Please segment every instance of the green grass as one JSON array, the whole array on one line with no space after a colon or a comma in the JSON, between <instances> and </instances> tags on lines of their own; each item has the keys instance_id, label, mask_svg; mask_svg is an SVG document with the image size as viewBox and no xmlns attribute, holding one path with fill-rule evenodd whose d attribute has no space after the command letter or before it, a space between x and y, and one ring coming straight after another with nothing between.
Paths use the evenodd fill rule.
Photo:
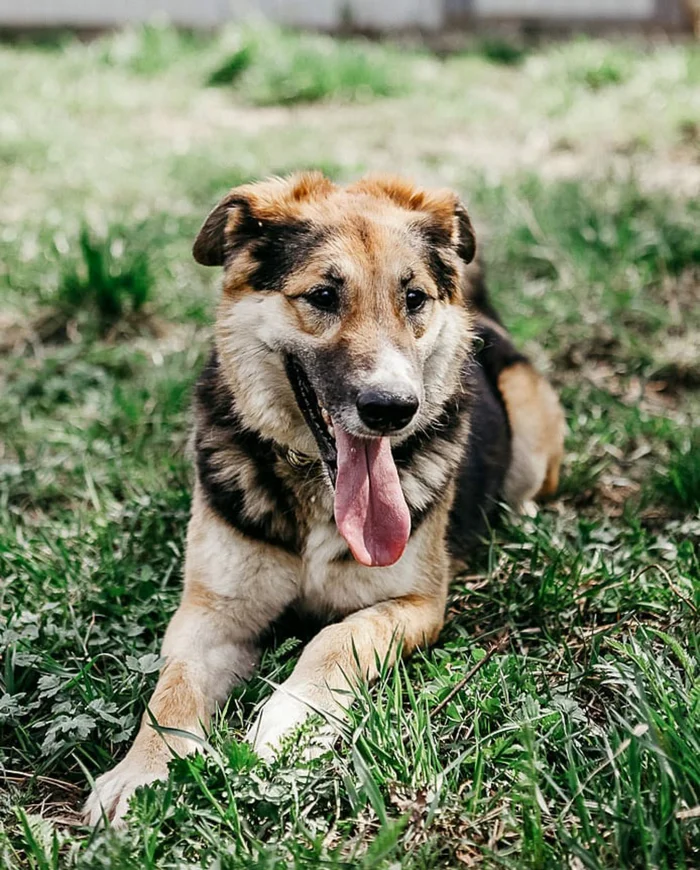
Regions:
<instances>
[{"instance_id":1,"label":"green grass","mask_svg":"<svg viewBox=\"0 0 700 870\"><path fill-rule=\"evenodd\" d=\"M406 85L405 79L412 71L399 54L358 40L338 41L326 36L288 34L265 26L243 31L232 50L228 50L223 58L206 79L207 84L216 86L231 85L247 101L259 105L306 103L324 100L365 100L399 93Z\"/></svg>"},{"instance_id":2,"label":"green grass","mask_svg":"<svg viewBox=\"0 0 700 870\"><path fill-rule=\"evenodd\" d=\"M204 48L208 41L206 36L195 32L178 30L170 26L167 22L155 20L147 24L125 29L110 39L99 41L95 52L102 63L144 76L156 75L181 62L184 57L190 56L197 57L198 49Z\"/></svg>"},{"instance_id":3,"label":"green grass","mask_svg":"<svg viewBox=\"0 0 700 870\"><path fill-rule=\"evenodd\" d=\"M658 473L653 484L659 496L664 496L668 503L682 509L691 511L700 509L700 441L696 432L692 432L690 438L682 445L677 445L672 451L665 469Z\"/></svg>"},{"instance_id":4,"label":"green grass","mask_svg":"<svg viewBox=\"0 0 700 870\"><path fill-rule=\"evenodd\" d=\"M97 239L87 227L82 227L78 242L78 262L72 271L68 265L62 275L57 296L58 306L67 318L85 316L88 326L94 326L99 334L103 335L118 322L140 314L149 297L152 285L146 252L132 239L125 240L120 234L113 233L111 238Z\"/></svg>"},{"instance_id":5,"label":"green grass","mask_svg":"<svg viewBox=\"0 0 700 870\"><path fill-rule=\"evenodd\" d=\"M583 86L594 92L609 87L619 85L627 80L631 76L634 63L640 61L635 51L629 52L618 46L609 46L604 43L593 43L582 39L567 59L568 76L573 83Z\"/></svg>"},{"instance_id":6,"label":"green grass","mask_svg":"<svg viewBox=\"0 0 700 870\"><path fill-rule=\"evenodd\" d=\"M700 416L699 176L691 133L700 123L698 48L574 41L512 55L497 46L441 59L416 51L249 28L200 37L153 25L84 44L63 37L49 48L28 44L0 47L0 74L14 86L0 91L0 261L1 325L0 454L0 863L9 868L353 867L692 868L700 863L699 445L693 428ZM88 832L76 823L87 782L124 753L156 678L163 630L177 603L192 479L187 449L191 389L207 350L217 293L215 276L191 262L191 243L207 210L228 187L255 177L314 165L340 180L387 168L460 190L475 219L497 305L519 342L556 383L568 416L567 452L560 495L534 519L507 518L480 547L466 575L456 579L443 635L433 648L391 668L356 700L345 736L330 756L307 764L294 744L271 768L260 763L241 741L256 706L293 667L302 641L279 637L265 652L260 673L235 692L214 726L205 755L175 762L169 782L137 793L126 832ZM502 646L444 703L496 641Z\"/></svg>"}]
</instances>

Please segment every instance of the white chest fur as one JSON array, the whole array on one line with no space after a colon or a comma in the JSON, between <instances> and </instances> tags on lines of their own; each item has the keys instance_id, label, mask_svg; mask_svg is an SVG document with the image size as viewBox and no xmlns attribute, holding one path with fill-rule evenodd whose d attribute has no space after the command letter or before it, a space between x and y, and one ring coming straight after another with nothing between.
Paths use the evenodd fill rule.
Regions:
<instances>
[{"instance_id":1,"label":"white chest fur","mask_svg":"<svg viewBox=\"0 0 700 870\"><path fill-rule=\"evenodd\" d=\"M421 544L415 539L421 537L420 532L412 537L404 554L396 564L386 568L367 568L350 559L341 558L348 549L333 522L315 524L309 533L302 557L302 571L299 592L299 603L301 607L322 615L344 615L387 599L405 595L416 590L419 580L416 562L416 554Z\"/></svg>"}]
</instances>

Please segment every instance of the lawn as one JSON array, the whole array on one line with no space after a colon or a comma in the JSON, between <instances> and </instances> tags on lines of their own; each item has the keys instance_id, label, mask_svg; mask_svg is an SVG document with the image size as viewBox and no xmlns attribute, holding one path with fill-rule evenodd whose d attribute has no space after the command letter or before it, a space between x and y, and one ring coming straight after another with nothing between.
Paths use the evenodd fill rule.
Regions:
<instances>
[{"instance_id":1,"label":"lawn","mask_svg":"<svg viewBox=\"0 0 700 870\"><path fill-rule=\"evenodd\" d=\"M252 27L199 37L154 25L82 44L69 38L0 46L0 517L0 862L6 868L456 868L690 868L700 866L700 181L700 50L697 46L578 40L527 48L481 41L443 58L418 47L349 43ZM379 683L356 700L347 733L331 754L309 763L299 758L303 735L269 768L241 742L256 705L290 672L303 641L281 634L267 649L259 676L235 691L216 723L204 755L174 762L170 782L137 793L126 831L87 831L78 820L88 781L124 754L160 667L159 641L177 603L193 472L187 451L191 387L207 351L218 290L216 274L193 264L190 248L200 221L221 194L241 180L317 166L338 180L387 169L458 190L473 215L497 305L515 337L561 391L569 428L561 493L532 519L505 518L476 551L469 572L455 580L445 629L435 647L383 672Z\"/></svg>"}]
</instances>

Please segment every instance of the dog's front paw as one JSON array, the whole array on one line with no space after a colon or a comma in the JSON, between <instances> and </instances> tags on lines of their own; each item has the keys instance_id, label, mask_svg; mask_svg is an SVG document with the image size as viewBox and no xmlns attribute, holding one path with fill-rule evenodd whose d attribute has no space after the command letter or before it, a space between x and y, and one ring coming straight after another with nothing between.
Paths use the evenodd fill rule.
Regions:
<instances>
[{"instance_id":1,"label":"dog's front paw","mask_svg":"<svg viewBox=\"0 0 700 870\"><path fill-rule=\"evenodd\" d=\"M272 760L278 752L284 740L308 718L313 712L312 708L300 697L294 697L283 689L277 689L264 705L255 721L246 734L246 740L250 743L257 754L266 761Z\"/></svg>"},{"instance_id":2,"label":"dog's front paw","mask_svg":"<svg viewBox=\"0 0 700 870\"><path fill-rule=\"evenodd\" d=\"M122 827L124 823L123 819L128 809L129 801L136 789L157 780L166 779L168 775L167 760L161 764L146 766L128 755L116 767L97 778L95 785L84 807L83 814L85 823L92 826L98 825L106 819L110 821L113 827Z\"/></svg>"},{"instance_id":3,"label":"dog's front paw","mask_svg":"<svg viewBox=\"0 0 700 870\"><path fill-rule=\"evenodd\" d=\"M282 686L276 690L262 708L256 720L247 732L246 739L253 747L257 754L266 761L270 761L277 755L285 740L311 716L317 712L327 720L310 734L302 754L305 759L317 757L325 753L333 746L338 735L338 711L335 705L319 703L319 699L301 689ZM325 708L333 706L333 712Z\"/></svg>"}]
</instances>

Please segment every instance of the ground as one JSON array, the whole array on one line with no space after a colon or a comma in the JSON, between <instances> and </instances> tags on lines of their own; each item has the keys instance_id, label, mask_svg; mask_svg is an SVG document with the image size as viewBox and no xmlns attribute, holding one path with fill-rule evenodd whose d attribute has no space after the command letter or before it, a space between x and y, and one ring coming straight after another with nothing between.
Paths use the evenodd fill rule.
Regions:
<instances>
[{"instance_id":1,"label":"ground","mask_svg":"<svg viewBox=\"0 0 700 870\"><path fill-rule=\"evenodd\" d=\"M695 46L580 40L523 48L490 40L443 57L418 48L344 43L248 28L204 37L153 26L81 44L69 38L0 46L0 350L0 654L0 857L7 868L358 867L697 867L700 863L700 564L700 440L692 422L700 420L700 50ZM201 756L174 763L170 782L137 793L126 831L86 831L77 818L90 779L123 755L156 678L160 637L178 599L192 473L187 451L190 391L209 344L218 276L193 264L189 250L200 221L219 196L239 181L301 167L320 167L339 180L386 168L457 189L473 215L495 300L514 336L561 392L569 427L561 493L533 518L505 518L476 552L468 572L455 580L445 629L434 648L390 669L354 704L350 728L331 754L309 763L299 758L303 734L277 763L267 767L240 741L257 705L292 668L301 642L293 637L271 643L259 676L233 693Z\"/></svg>"}]
</instances>

